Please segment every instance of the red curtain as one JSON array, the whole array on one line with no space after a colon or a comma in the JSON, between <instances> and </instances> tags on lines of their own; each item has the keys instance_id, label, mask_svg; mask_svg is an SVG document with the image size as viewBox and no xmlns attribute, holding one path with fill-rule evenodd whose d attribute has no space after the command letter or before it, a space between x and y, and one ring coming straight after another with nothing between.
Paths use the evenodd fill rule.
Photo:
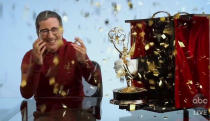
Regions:
<instances>
[{"instance_id":1,"label":"red curtain","mask_svg":"<svg viewBox=\"0 0 210 121\"><path fill-rule=\"evenodd\" d=\"M175 31L176 49L176 53L177 53L175 61L176 62L175 71L175 97L176 107L178 108L182 108L186 107L187 108L194 107L200 104L206 108L210 107L209 106L209 101L207 105L205 101L210 99L209 98L209 20L207 17L201 16L194 16L190 19L188 19L180 18L175 20ZM198 96L202 96L200 95L204 96L198 98ZM199 102L199 98L200 100L201 98L200 103ZM203 101L205 102L201 102L201 100Z\"/></svg>"}]
</instances>

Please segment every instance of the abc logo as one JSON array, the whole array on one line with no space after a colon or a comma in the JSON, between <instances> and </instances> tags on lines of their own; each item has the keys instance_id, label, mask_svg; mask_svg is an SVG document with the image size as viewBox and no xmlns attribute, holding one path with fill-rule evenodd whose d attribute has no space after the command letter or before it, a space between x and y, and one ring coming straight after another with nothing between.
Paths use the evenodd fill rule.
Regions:
<instances>
[{"instance_id":1,"label":"abc logo","mask_svg":"<svg viewBox=\"0 0 210 121\"><path fill-rule=\"evenodd\" d=\"M198 94L194 96L192 101L195 106L198 107L205 107L207 105L208 101L202 94Z\"/></svg>"}]
</instances>

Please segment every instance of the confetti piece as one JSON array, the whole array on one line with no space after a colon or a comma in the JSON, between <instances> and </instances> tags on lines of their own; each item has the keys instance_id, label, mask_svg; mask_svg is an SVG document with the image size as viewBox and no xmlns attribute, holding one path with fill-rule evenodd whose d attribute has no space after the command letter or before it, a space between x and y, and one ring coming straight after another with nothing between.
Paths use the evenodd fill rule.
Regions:
<instances>
[{"instance_id":1,"label":"confetti piece","mask_svg":"<svg viewBox=\"0 0 210 121\"><path fill-rule=\"evenodd\" d=\"M163 117L164 121L165 120L169 118L166 116Z\"/></svg>"},{"instance_id":2,"label":"confetti piece","mask_svg":"<svg viewBox=\"0 0 210 121\"><path fill-rule=\"evenodd\" d=\"M89 12L85 12L84 17L86 18L90 16L90 13Z\"/></svg>"},{"instance_id":3,"label":"confetti piece","mask_svg":"<svg viewBox=\"0 0 210 121\"><path fill-rule=\"evenodd\" d=\"M180 41L178 41L178 42L180 46L181 47L185 47L184 43Z\"/></svg>"},{"instance_id":4,"label":"confetti piece","mask_svg":"<svg viewBox=\"0 0 210 121\"><path fill-rule=\"evenodd\" d=\"M66 92L62 90L61 92L61 96L66 96L68 94Z\"/></svg>"},{"instance_id":5,"label":"confetti piece","mask_svg":"<svg viewBox=\"0 0 210 121\"><path fill-rule=\"evenodd\" d=\"M166 39L166 38L165 34L163 34L160 36L164 39Z\"/></svg>"},{"instance_id":6,"label":"confetti piece","mask_svg":"<svg viewBox=\"0 0 210 121\"><path fill-rule=\"evenodd\" d=\"M159 75L159 71L158 70L154 70L153 73L153 75L157 77Z\"/></svg>"},{"instance_id":7,"label":"confetti piece","mask_svg":"<svg viewBox=\"0 0 210 121\"><path fill-rule=\"evenodd\" d=\"M136 105L134 104L130 104L130 111L135 111L136 109Z\"/></svg>"},{"instance_id":8,"label":"confetti piece","mask_svg":"<svg viewBox=\"0 0 210 121\"><path fill-rule=\"evenodd\" d=\"M150 89L154 89L152 90L156 89L155 86L150 86Z\"/></svg>"},{"instance_id":9,"label":"confetti piece","mask_svg":"<svg viewBox=\"0 0 210 121\"><path fill-rule=\"evenodd\" d=\"M54 94L58 94L58 90L59 92L58 87L54 87L53 92Z\"/></svg>"},{"instance_id":10,"label":"confetti piece","mask_svg":"<svg viewBox=\"0 0 210 121\"><path fill-rule=\"evenodd\" d=\"M177 54L177 50L174 50L173 52L173 56L176 56Z\"/></svg>"},{"instance_id":11,"label":"confetti piece","mask_svg":"<svg viewBox=\"0 0 210 121\"><path fill-rule=\"evenodd\" d=\"M160 20L162 22L164 22L166 20L165 17L161 17Z\"/></svg>"},{"instance_id":12,"label":"confetti piece","mask_svg":"<svg viewBox=\"0 0 210 121\"><path fill-rule=\"evenodd\" d=\"M199 86L202 90L203 86L202 85Z\"/></svg>"},{"instance_id":13,"label":"confetti piece","mask_svg":"<svg viewBox=\"0 0 210 121\"><path fill-rule=\"evenodd\" d=\"M188 80L186 84L188 85L191 84L192 86L193 82L192 80Z\"/></svg>"},{"instance_id":14,"label":"confetti piece","mask_svg":"<svg viewBox=\"0 0 210 121\"><path fill-rule=\"evenodd\" d=\"M71 64L75 64L75 61L73 60L72 59Z\"/></svg>"},{"instance_id":15,"label":"confetti piece","mask_svg":"<svg viewBox=\"0 0 210 121\"><path fill-rule=\"evenodd\" d=\"M64 117L66 114L66 110L64 111L62 116Z\"/></svg>"},{"instance_id":16,"label":"confetti piece","mask_svg":"<svg viewBox=\"0 0 210 121\"><path fill-rule=\"evenodd\" d=\"M165 42L164 47L165 48L169 47L169 44L166 44Z\"/></svg>"},{"instance_id":17,"label":"confetti piece","mask_svg":"<svg viewBox=\"0 0 210 121\"><path fill-rule=\"evenodd\" d=\"M101 27L99 27L99 32L103 32L103 28Z\"/></svg>"},{"instance_id":18,"label":"confetti piece","mask_svg":"<svg viewBox=\"0 0 210 121\"><path fill-rule=\"evenodd\" d=\"M107 18L105 21L105 25L108 25L109 24L109 20Z\"/></svg>"},{"instance_id":19,"label":"confetti piece","mask_svg":"<svg viewBox=\"0 0 210 121\"><path fill-rule=\"evenodd\" d=\"M26 80L22 80L21 83L21 87L25 87L27 85L27 81Z\"/></svg>"},{"instance_id":20,"label":"confetti piece","mask_svg":"<svg viewBox=\"0 0 210 121\"><path fill-rule=\"evenodd\" d=\"M128 3L129 9L133 9L133 5L131 1L129 0L128 1Z\"/></svg>"},{"instance_id":21,"label":"confetti piece","mask_svg":"<svg viewBox=\"0 0 210 121\"><path fill-rule=\"evenodd\" d=\"M155 81L151 79L149 80L149 84L154 85L155 83Z\"/></svg>"},{"instance_id":22,"label":"confetti piece","mask_svg":"<svg viewBox=\"0 0 210 121\"><path fill-rule=\"evenodd\" d=\"M137 32L133 32L132 35L135 36L137 35Z\"/></svg>"},{"instance_id":23,"label":"confetti piece","mask_svg":"<svg viewBox=\"0 0 210 121\"><path fill-rule=\"evenodd\" d=\"M165 28L163 31L164 34L172 35L173 33L172 29L170 28Z\"/></svg>"},{"instance_id":24,"label":"confetti piece","mask_svg":"<svg viewBox=\"0 0 210 121\"><path fill-rule=\"evenodd\" d=\"M150 46L154 46L154 42L150 42L149 44Z\"/></svg>"},{"instance_id":25,"label":"confetti piece","mask_svg":"<svg viewBox=\"0 0 210 121\"><path fill-rule=\"evenodd\" d=\"M54 65L57 66L59 64L59 60L58 56L55 56L53 60Z\"/></svg>"},{"instance_id":26,"label":"confetti piece","mask_svg":"<svg viewBox=\"0 0 210 121\"><path fill-rule=\"evenodd\" d=\"M64 104L62 104L62 107L65 109L69 108Z\"/></svg>"},{"instance_id":27,"label":"confetti piece","mask_svg":"<svg viewBox=\"0 0 210 121\"><path fill-rule=\"evenodd\" d=\"M40 110L43 114L46 110L47 106L44 104L40 106Z\"/></svg>"},{"instance_id":28,"label":"confetti piece","mask_svg":"<svg viewBox=\"0 0 210 121\"><path fill-rule=\"evenodd\" d=\"M121 8L122 7L118 4L114 2L112 4L113 9L115 13L115 14L119 12Z\"/></svg>"},{"instance_id":29,"label":"confetti piece","mask_svg":"<svg viewBox=\"0 0 210 121\"><path fill-rule=\"evenodd\" d=\"M180 14L176 14L174 17L174 19L179 19L181 15Z\"/></svg>"},{"instance_id":30,"label":"confetti piece","mask_svg":"<svg viewBox=\"0 0 210 121\"><path fill-rule=\"evenodd\" d=\"M145 32L141 32L140 35L140 37L144 38L143 37L145 36Z\"/></svg>"},{"instance_id":31,"label":"confetti piece","mask_svg":"<svg viewBox=\"0 0 210 121\"><path fill-rule=\"evenodd\" d=\"M145 46L145 50L149 50L150 47L149 44L146 44Z\"/></svg>"},{"instance_id":32,"label":"confetti piece","mask_svg":"<svg viewBox=\"0 0 210 121\"><path fill-rule=\"evenodd\" d=\"M62 17L62 19L64 22L68 22L68 17L66 13L64 13Z\"/></svg>"},{"instance_id":33,"label":"confetti piece","mask_svg":"<svg viewBox=\"0 0 210 121\"><path fill-rule=\"evenodd\" d=\"M55 84L55 77L51 77L49 80L49 85L51 85Z\"/></svg>"},{"instance_id":34,"label":"confetti piece","mask_svg":"<svg viewBox=\"0 0 210 121\"><path fill-rule=\"evenodd\" d=\"M158 84L159 86L160 87L161 87L163 83L162 84L162 80L160 80Z\"/></svg>"},{"instance_id":35,"label":"confetti piece","mask_svg":"<svg viewBox=\"0 0 210 121\"><path fill-rule=\"evenodd\" d=\"M142 29L143 25L139 23L137 25L138 28Z\"/></svg>"},{"instance_id":36,"label":"confetti piece","mask_svg":"<svg viewBox=\"0 0 210 121\"><path fill-rule=\"evenodd\" d=\"M133 43L130 50L129 55L132 56L134 55L135 47L135 43Z\"/></svg>"},{"instance_id":37,"label":"confetti piece","mask_svg":"<svg viewBox=\"0 0 210 121\"><path fill-rule=\"evenodd\" d=\"M152 26L154 22L151 20L148 21L149 26Z\"/></svg>"}]
</instances>

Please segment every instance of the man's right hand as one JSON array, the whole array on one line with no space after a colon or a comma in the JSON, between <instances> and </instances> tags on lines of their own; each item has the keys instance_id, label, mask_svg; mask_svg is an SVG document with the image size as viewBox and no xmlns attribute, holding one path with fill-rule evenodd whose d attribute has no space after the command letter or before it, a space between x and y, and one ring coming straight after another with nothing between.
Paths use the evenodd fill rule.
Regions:
<instances>
[{"instance_id":1,"label":"man's right hand","mask_svg":"<svg viewBox=\"0 0 210 121\"><path fill-rule=\"evenodd\" d=\"M46 48L46 43L42 40L38 39L33 43L32 58L33 63L40 65L44 64L43 63L43 53L45 52Z\"/></svg>"}]
</instances>

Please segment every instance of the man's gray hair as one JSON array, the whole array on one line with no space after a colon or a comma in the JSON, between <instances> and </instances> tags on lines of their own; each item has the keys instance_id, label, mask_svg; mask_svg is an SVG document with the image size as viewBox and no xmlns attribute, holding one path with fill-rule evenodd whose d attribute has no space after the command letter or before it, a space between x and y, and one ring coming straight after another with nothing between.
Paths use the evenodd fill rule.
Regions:
<instances>
[{"instance_id":1,"label":"man's gray hair","mask_svg":"<svg viewBox=\"0 0 210 121\"><path fill-rule=\"evenodd\" d=\"M39 23L44 20L47 20L49 18L57 18L61 27L63 26L62 21L62 20L59 14L53 11L45 10L47 11L44 11L40 12L36 19L36 22L35 23L37 35L39 36L39 27L40 27Z\"/></svg>"}]
</instances>

